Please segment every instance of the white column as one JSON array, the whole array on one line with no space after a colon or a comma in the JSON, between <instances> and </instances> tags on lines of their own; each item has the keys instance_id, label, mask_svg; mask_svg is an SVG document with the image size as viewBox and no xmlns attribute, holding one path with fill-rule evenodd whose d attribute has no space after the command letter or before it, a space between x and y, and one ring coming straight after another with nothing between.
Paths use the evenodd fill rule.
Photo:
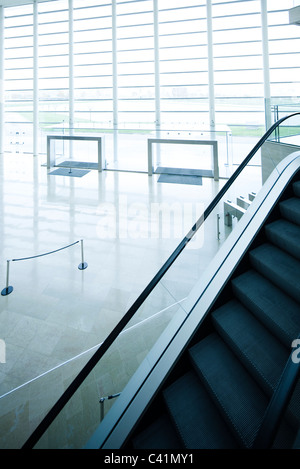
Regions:
<instances>
[{"instance_id":1,"label":"white column","mask_svg":"<svg viewBox=\"0 0 300 469\"><path fill-rule=\"evenodd\" d=\"M261 0L261 10L262 32L262 38L263 60L264 87L265 116L265 122L266 130L272 125L271 108L271 102L270 79L269 54L268 39L268 21L267 0Z\"/></svg>"},{"instance_id":2,"label":"white column","mask_svg":"<svg viewBox=\"0 0 300 469\"><path fill-rule=\"evenodd\" d=\"M114 162L118 162L118 70L117 47L117 15L116 0L112 0L112 54L113 76L113 120L114 142Z\"/></svg>"},{"instance_id":3,"label":"white column","mask_svg":"<svg viewBox=\"0 0 300 469\"><path fill-rule=\"evenodd\" d=\"M69 0L69 123L70 135L74 134L73 133L74 125L74 25L73 4L73 0ZM71 152L71 141L70 143L70 154Z\"/></svg>"},{"instance_id":4,"label":"white column","mask_svg":"<svg viewBox=\"0 0 300 469\"><path fill-rule=\"evenodd\" d=\"M156 119L155 121L157 130L160 131L161 121L161 116L160 99L161 101L160 92L160 68L159 45L159 29L158 6L158 0L153 0L154 22L154 48L155 70L155 105Z\"/></svg>"},{"instance_id":5,"label":"white column","mask_svg":"<svg viewBox=\"0 0 300 469\"><path fill-rule=\"evenodd\" d=\"M4 152L4 7L0 5L0 156L2 156Z\"/></svg>"},{"instance_id":6,"label":"white column","mask_svg":"<svg viewBox=\"0 0 300 469\"><path fill-rule=\"evenodd\" d=\"M209 100L209 122L210 132L209 139L216 140L215 127L215 97L214 74L214 67L213 44L213 39L212 16L212 4L211 0L207 0L206 4L207 8L207 35L208 57L208 78ZM215 161L214 157L214 153L211 148L211 153L212 167L216 167L214 165ZM228 165L228 159L227 162Z\"/></svg>"},{"instance_id":7,"label":"white column","mask_svg":"<svg viewBox=\"0 0 300 469\"><path fill-rule=\"evenodd\" d=\"M34 76L33 81L33 134L33 157L38 156L38 148L39 126L39 91L38 68L38 4L37 0L34 0L33 7L33 72Z\"/></svg>"},{"instance_id":8,"label":"white column","mask_svg":"<svg viewBox=\"0 0 300 469\"><path fill-rule=\"evenodd\" d=\"M161 105L160 82L160 68L159 31L159 15L158 0L153 0L154 24L154 49L155 71L155 118L156 134L156 138L161 138ZM161 157L160 146L159 143L156 147L156 165L160 167L161 161Z\"/></svg>"},{"instance_id":9,"label":"white column","mask_svg":"<svg viewBox=\"0 0 300 469\"><path fill-rule=\"evenodd\" d=\"M213 50L213 40L212 17L212 9L211 0L207 0L207 32L208 54L208 76L209 98L209 115L210 127L213 132L215 129L215 104L214 81L214 73Z\"/></svg>"}]
</instances>

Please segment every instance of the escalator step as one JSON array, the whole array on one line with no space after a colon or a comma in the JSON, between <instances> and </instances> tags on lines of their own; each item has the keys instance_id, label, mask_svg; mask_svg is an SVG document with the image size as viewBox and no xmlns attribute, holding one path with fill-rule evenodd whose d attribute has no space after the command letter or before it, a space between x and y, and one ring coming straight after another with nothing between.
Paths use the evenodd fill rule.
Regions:
<instances>
[{"instance_id":1,"label":"escalator step","mask_svg":"<svg viewBox=\"0 0 300 469\"><path fill-rule=\"evenodd\" d=\"M278 382L289 355L289 351L240 303L236 300L232 300L227 303L213 312L212 315L213 322L217 331L237 356L241 360L257 383L263 388L267 395L271 396Z\"/></svg>"},{"instance_id":2,"label":"escalator step","mask_svg":"<svg viewBox=\"0 0 300 469\"><path fill-rule=\"evenodd\" d=\"M297 433L296 436L295 440L293 444L293 449L300 449L300 428L299 428Z\"/></svg>"},{"instance_id":3,"label":"escalator step","mask_svg":"<svg viewBox=\"0 0 300 469\"><path fill-rule=\"evenodd\" d=\"M299 197L294 197L279 203L280 213L281 211L282 216L293 223L300 225L300 201Z\"/></svg>"},{"instance_id":4,"label":"escalator step","mask_svg":"<svg viewBox=\"0 0 300 469\"><path fill-rule=\"evenodd\" d=\"M290 421L293 424L294 428L300 428L300 377L297 382L296 386L291 397L289 405L287 410L287 414Z\"/></svg>"},{"instance_id":5,"label":"escalator step","mask_svg":"<svg viewBox=\"0 0 300 469\"><path fill-rule=\"evenodd\" d=\"M156 421L147 427L136 436L133 439L133 445L134 449L177 449L184 448L169 417L167 414L162 414Z\"/></svg>"},{"instance_id":6,"label":"escalator step","mask_svg":"<svg viewBox=\"0 0 300 469\"><path fill-rule=\"evenodd\" d=\"M189 351L190 357L195 368L212 397L227 423L233 431L241 446L245 448L251 448L258 429L261 423L268 403L268 399L261 389L255 382L235 355L216 333L212 333L192 347Z\"/></svg>"},{"instance_id":7,"label":"escalator step","mask_svg":"<svg viewBox=\"0 0 300 469\"><path fill-rule=\"evenodd\" d=\"M300 303L300 262L278 248L268 243L264 243L250 252L249 255L250 261L253 267L264 276L268 278L272 282L287 294Z\"/></svg>"},{"instance_id":8,"label":"escalator step","mask_svg":"<svg viewBox=\"0 0 300 469\"><path fill-rule=\"evenodd\" d=\"M300 260L300 226L290 222L282 219L276 221L265 226L265 232L267 237L269 241L277 246L287 252L295 258Z\"/></svg>"},{"instance_id":9,"label":"escalator step","mask_svg":"<svg viewBox=\"0 0 300 469\"><path fill-rule=\"evenodd\" d=\"M193 449L229 449L238 448L237 444L217 409L197 375L194 371L190 371L173 383L163 392L164 398L172 419L183 441L186 448Z\"/></svg>"},{"instance_id":10,"label":"escalator step","mask_svg":"<svg viewBox=\"0 0 300 469\"><path fill-rule=\"evenodd\" d=\"M272 283L254 270L250 270L233 279L231 283L235 297L259 319L286 347L290 348L292 341L298 336L300 329L300 311L299 304L297 303L284 293Z\"/></svg>"},{"instance_id":11,"label":"escalator step","mask_svg":"<svg viewBox=\"0 0 300 469\"><path fill-rule=\"evenodd\" d=\"M293 189L295 196L300 197L300 181L298 181L293 184Z\"/></svg>"}]
</instances>

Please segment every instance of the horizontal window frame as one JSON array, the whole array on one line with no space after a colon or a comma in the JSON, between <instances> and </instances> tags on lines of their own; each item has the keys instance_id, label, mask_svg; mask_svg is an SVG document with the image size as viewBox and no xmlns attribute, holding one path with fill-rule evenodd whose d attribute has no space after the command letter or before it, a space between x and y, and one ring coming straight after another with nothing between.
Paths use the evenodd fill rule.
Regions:
<instances>
[{"instance_id":1,"label":"horizontal window frame","mask_svg":"<svg viewBox=\"0 0 300 469\"><path fill-rule=\"evenodd\" d=\"M102 27L104 28L99 28L83 29L74 29L74 35L79 34L77 33L82 33L96 31L107 31L105 30L111 31L112 28L110 27Z\"/></svg>"}]
</instances>

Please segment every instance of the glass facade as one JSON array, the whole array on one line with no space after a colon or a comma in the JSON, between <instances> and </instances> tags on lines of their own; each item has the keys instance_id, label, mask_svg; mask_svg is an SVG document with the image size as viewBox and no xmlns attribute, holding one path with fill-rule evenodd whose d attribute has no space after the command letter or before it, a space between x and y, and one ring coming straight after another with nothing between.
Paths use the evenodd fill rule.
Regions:
<instances>
[{"instance_id":1,"label":"glass facade","mask_svg":"<svg viewBox=\"0 0 300 469\"><path fill-rule=\"evenodd\" d=\"M5 9L4 32L5 82L4 81L5 115L5 149L17 152L21 152L27 147L32 148L33 120L33 9L31 4L26 6L10 8Z\"/></svg>"},{"instance_id":2,"label":"glass facade","mask_svg":"<svg viewBox=\"0 0 300 469\"><path fill-rule=\"evenodd\" d=\"M205 130L210 124L210 113L213 108L216 126L227 126L235 139L247 134L257 138L263 133L265 126L265 108L266 88L270 93L271 103L282 103L293 106L299 105L300 65L300 28L289 24L289 9L298 5L299 1L226 0L103 0L51 0L37 3L37 9L31 4L4 8L4 58L3 62L4 90L4 151L20 151L33 152L34 121L38 117L39 139L39 153L45 153L45 135L52 131L81 131L106 132L110 129L127 130L148 129L148 131L185 129L193 132ZM262 4L267 8L267 24L263 22ZM212 41L209 45L209 20L212 28ZM268 39L266 47L263 42L263 33ZM115 140L110 146L118 145Z\"/></svg>"},{"instance_id":3,"label":"glass facade","mask_svg":"<svg viewBox=\"0 0 300 469\"><path fill-rule=\"evenodd\" d=\"M118 0L116 7L116 20L117 26L116 30L117 44L117 75L118 97L118 124L120 128L137 127L153 127L155 119L155 76L154 53L154 33L153 0L145 0L137 2L134 0L128 1Z\"/></svg>"},{"instance_id":4,"label":"glass facade","mask_svg":"<svg viewBox=\"0 0 300 469\"><path fill-rule=\"evenodd\" d=\"M74 38L74 100L75 104L74 117L74 121L77 127L105 128L110 127L113 119L113 91L112 42L112 10L111 5L106 2L92 1L83 2L79 0L74 0L74 18L73 22Z\"/></svg>"},{"instance_id":5,"label":"glass facade","mask_svg":"<svg viewBox=\"0 0 300 469\"><path fill-rule=\"evenodd\" d=\"M221 121L230 123L230 125L264 125L264 88L262 50L261 15L261 4L260 0L242 2L238 1L232 2L214 2L213 7L214 66L215 76L216 113Z\"/></svg>"},{"instance_id":6,"label":"glass facade","mask_svg":"<svg viewBox=\"0 0 300 469\"><path fill-rule=\"evenodd\" d=\"M185 128L196 128L208 122L208 62L207 39L206 6L206 1L175 1L169 0L159 2L159 28L160 62L161 106L161 117L162 123L170 127Z\"/></svg>"},{"instance_id":7,"label":"glass facade","mask_svg":"<svg viewBox=\"0 0 300 469\"><path fill-rule=\"evenodd\" d=\"M65 0L60 1L41 3L38 4L38 63L39 85L39 121L40 129L45 132L53 126L60 127L68 126L69 116L69 37L68 2Z\"/></svg>"}]
</instances>

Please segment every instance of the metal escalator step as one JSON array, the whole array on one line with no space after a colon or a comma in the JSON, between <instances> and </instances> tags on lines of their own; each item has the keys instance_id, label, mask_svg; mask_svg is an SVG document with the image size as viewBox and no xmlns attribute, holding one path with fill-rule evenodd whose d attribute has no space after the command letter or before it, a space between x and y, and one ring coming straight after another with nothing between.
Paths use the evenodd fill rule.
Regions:
<instances>
[{"instance_id":1,"label":"metal escalator step","mask_svg":"<svg viewBox=\"0 0 300 469\"><path fill-rule=\"evenodd\" d=\"M299 428L300 426L300 377L297 382L296 386L292 395L290 401L287 411L287 413L289 420L293 424L294 428Z\"/></svg>"},{"instance_id":2,"label":"metal escalator step","mask_svg":"<svg viewBox=\"0 0 300 469\"><path fill-rule=\"evenodd\" d=\"M293 445L295 438L295 430L290 426L292 425L288 424L286 420L283 420L280 424L276 435L274 441L272 445L272 449L290 449L294 446Z\"/></svg>"},{"instance_id":3,"label":"metal escalator step","mask_svg":"<svg viewBox=\"0 0 300 469\"><path fill-rule=\"evenodd\" d=\"M234 295L248 309L282 342L286 347L290 348L293 340L298 336L300 329L300 309L299 304L292 299L264 277L254 270L250 270L233 279L231 283Z\"/></svg>"},{"instance_id":4,"label":"metal escalator step","mask_svg":"<svg viewBox=\"0 0 300 469\"><path fill-rule=\"evenodd\" d=\"M232 300L227 303L213 312L212 317L216 330L241 361L255 380L270 397L276 387L289 355L289 350L280 343L243 305L236 300Z\"/></svg>"},{"instance_id":5,"label":"metal escalator step","mask_svg":"<svg viewBox=\"0 0 300 469\"><path fill-rule=\"evenodd\" d=\"M265 226L265 232L267 237L269 241L285 251L297 259L300 259L300 226L283 219L281 219L276 221Z\"/></svg>"},{"instance_id":6,"label":"metal escalator step","mask_svg":"<svg viewBox=\"0 0 300 469\"><path fill-rule=\"evenodd\" d=\"M293 189L295 196L300 197L300 181L298 181L293 184Z\"/></svg>"},{"instance_id":7,"label":"metal escalator step","mask_svg":"<svg viewBox=\"0 0 300 469\"><path fill-rule=\"evenodd\" d=\"M159 418L147 427L137 435L133 439L133 445L134 449L177 449L184 448L174 427L168 415L163 413Z\"/></svg>"},{"instance_id":8,"label":"metal escalator step","mask_svg":"<svg viewBox=\"0 0 300 469\"><path fill-rule=\"evenodd\" d=\"M240 445L245 448L251 448L256 434L261 423L268 403L268 399L264 393L247 371L240 361L224 342L215 332L208 336L199 342L189 350L190 356L196 370L211 395L217 406L238 440Z\"/></svg>"},{"instance_id":9,"label":"metal escalator step","mask_svg":"<svg viewBox=\"0 0 300 469\"><path fill-rule=\"evenodd\" d=\"M282 216L293 223L300 225L300 198L298 197L293 197L291 198L286 200L279 203L279 205L280 211Z\"/></svg>"},{"instance_id":10,"label":"metal escalator step","mask_svg":"<svg viewBox=\"0 0 300 469\"><path fill-rule=\"evenodd\" d=\"M233 449L238 447L238 446L231 433L204 387L199 378L194 371L190 371L170 385L163 393L165 401L172 419L183 441L186 448L193 449Z\"/></svg>"},{"instance_id":11,"label":"metal escalator step","mask_svg":"<svg viewBox=\"0 0 300 469\"><path fill-rule=\"evenodd\" d=\"M293 449L300 449L300 428L299 428L294 441L293 445Z\"/></svg>"},{"instance_id":12,"label":"metal escalator step","mask_svg":"<svg viewBox=\"0 0 300 469\"><path fill-rule=\"evenodd\" d=\"M263 244L249 252L249 256L251 264L254 268L292 298L299 302L300 302L300 262L278 248L268 243Z\"/></svg>"}]
</instances>

